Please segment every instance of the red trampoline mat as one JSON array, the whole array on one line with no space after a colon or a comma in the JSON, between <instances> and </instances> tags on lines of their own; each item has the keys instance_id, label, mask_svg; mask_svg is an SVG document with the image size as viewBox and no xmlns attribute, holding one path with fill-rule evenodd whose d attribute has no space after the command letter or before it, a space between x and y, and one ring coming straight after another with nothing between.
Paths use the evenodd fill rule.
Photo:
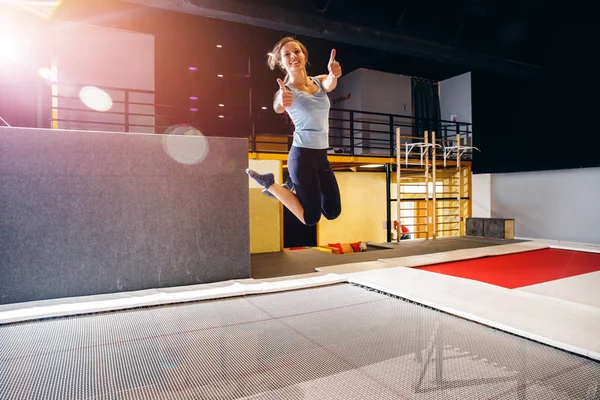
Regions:
<instances>
[{"instance_id":1,"label":"red trampoline mat","mask_svg":"<svg viewBox=\"0 0 600 400\"><path fill-rule=\"evenodd\" d=\"M574 251L551 249L544 249L507 255L486 257L463 261L452 262L421 267L417 269L484 282L512 289L579 275L600 270L600 254Z\"/></svg>"}]
</instances>

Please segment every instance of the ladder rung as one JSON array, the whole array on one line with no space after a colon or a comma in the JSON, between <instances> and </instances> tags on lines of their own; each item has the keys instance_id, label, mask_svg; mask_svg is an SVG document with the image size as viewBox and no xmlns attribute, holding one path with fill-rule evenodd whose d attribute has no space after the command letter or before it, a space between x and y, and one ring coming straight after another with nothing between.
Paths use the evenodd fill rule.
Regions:
<instances>
[{"instance_id":1,"label":"ladder rung","mask_svg":"<svg viewBox=\"0 0 600 400\"><path fill-rule=\"evenodd\" d=\"M457 231L460 229L458 228L453 228L455 229L450 229L438 230L435 232L446 232Z\"/></svg>"},{"instance_id":2,"label":"ladder rung","mask_svg":"<svg viewBox=\"0 0 600 400\"><path fill-rule=\"evenodd\" d=\"M402 183L402 181L400 185L401 187L405 186L424 187L429 186L419 182L413 183ZM459 187L459 185L455 184L437 184L434 186L439 187ZM444 178L439 178L442 179Z\"/></svg>"}]
</instances>

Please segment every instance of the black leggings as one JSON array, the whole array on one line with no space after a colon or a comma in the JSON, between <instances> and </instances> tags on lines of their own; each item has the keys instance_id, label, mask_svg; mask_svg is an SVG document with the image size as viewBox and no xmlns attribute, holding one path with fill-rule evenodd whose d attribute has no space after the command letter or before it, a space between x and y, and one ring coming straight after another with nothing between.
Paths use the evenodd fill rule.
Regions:
<instances>
[{"instance_id":1,"label":"black leggings","mask_svg":"<svg viewBox=\"0 0 600 400\"><path fill-rule=\"evenodd\" d=\"M341 213L341 204L339 188L334 174L327 158L327 149L311 149L292 146L288 156L288 170L298 198L304 209L304 216L305 224L310 226L314 225L319 221L322 213L329 220L337 218Z\"/></svg>"}]
</instances>

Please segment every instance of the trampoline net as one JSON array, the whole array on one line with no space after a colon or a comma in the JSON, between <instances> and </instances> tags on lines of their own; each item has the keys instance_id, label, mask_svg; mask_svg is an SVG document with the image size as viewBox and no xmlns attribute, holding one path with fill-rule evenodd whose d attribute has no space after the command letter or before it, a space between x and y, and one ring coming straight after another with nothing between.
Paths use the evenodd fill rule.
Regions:
<instances>
[{"instance_id":1,"label":"trampoline net","mask_svg":"<svg viewBox=\"0 0 600 400\"><path fill-rule=\"evenodd\" d=\"M0 399L406 399L600 399L600 363L362 287L341 284L333 286L271 294L30 322L0 327Z\"/></svg>"}]
</instances>

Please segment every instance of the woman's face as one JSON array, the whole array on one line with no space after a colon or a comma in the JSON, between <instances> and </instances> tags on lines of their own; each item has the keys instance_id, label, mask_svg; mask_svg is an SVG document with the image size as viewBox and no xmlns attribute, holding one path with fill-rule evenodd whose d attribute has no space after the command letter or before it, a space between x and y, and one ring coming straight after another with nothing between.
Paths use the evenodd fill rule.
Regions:
<instances>
[{"instance_id":1,"label":"woman's face","mask_svg":"<svg viewBox=\"0 0 600 400\"><path fill-rule=\"evenodd\" d=\"M281 49L281 63L288 73L291 73L305 68L306 64L306 58L300 46L297 42L292 41L285 44Z\"/></svg>"}]
</instances>

